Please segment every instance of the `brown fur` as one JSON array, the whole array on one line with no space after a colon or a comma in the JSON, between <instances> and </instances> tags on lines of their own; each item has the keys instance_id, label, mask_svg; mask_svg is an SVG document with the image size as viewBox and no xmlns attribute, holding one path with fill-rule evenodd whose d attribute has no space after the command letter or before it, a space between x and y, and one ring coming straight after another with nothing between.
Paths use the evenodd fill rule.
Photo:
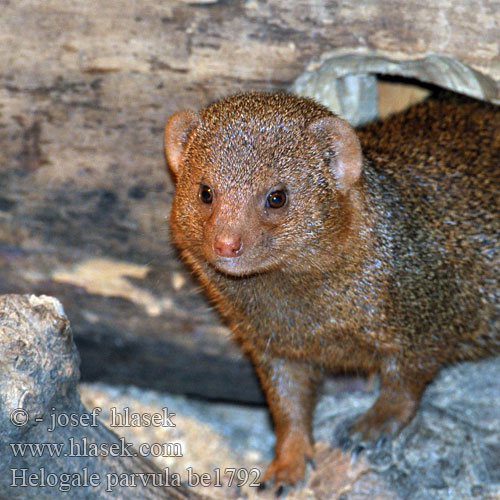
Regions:
<instances>
[{"instance_id":1,"label":"brown fur","mask_svg":"<svg viewBox=\"0 0 500 500\"><path fill-rule=\"evenodd\" d=\"M277 439L275 458L264 476L292 484L303 476L306 458L312 456L311 418L316 386L325 370L351 369L380 372L382 390L374 406L357 420L353 429L369 440L382 433L396 433L412 418L426 384L447 363L484 356L500 350L499 274L500 196L500 114L497 108L482 103L428 102L358 132L364 155L362 173L357 165L359 148L354 132L325 108L308 99L281 94L250 93L222 99L197 114L179 111L166 123L166 155L178 181L171 216L172 236L256 366L273 417ZM213 242L241 238L243 254L230 259L216 255ZM276 210L265 207L266 194L272 189L287 189L288 204ZM199 200L200 183L209 185L215 194L210 206Z\"/></svg>"}]
</instances>

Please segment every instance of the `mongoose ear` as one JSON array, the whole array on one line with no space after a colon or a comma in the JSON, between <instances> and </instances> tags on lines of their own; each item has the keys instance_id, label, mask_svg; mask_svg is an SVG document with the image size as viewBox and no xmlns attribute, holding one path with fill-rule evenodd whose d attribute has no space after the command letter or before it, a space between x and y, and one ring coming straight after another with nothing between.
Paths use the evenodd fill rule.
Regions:
<instances>
[{"instance_id":1,"label":"mongoose ear","mask_svg":"<svg viewBox=\"0 0 500 500\"><path fill-rule=\"evenodd\" d=\"M192 111L188 110L182 110L176 112L170 117L166 123L164 131L164 147L166 160L170 168L176 177L178 176L183 157L185 150L186 142L190 132L200 123L199 115Z\"/></svg>"},{"instance_id":2,"label":"mongoose ear","mask_svg":"<svg viewBox=\"0 0 500 500\"><path fill-rule=\"evenodd\" d=\"M331 156L329 159L332 172L336 180L338 188L345 191L357 181L361 173L362 165L362 154L361 147L356 132L346 121L334 116L329 116L317 120L311 123L307 129L319 143L323 151L328 152Z\"/></svg>"}]
</instances>

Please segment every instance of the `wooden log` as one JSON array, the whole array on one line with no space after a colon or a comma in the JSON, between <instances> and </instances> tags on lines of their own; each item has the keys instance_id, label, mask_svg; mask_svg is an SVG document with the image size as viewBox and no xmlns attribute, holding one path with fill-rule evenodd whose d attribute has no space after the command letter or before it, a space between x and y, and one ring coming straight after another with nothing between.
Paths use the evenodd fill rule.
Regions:
<instances>
[{"instance_id":1,"label":"wooden log","mask_svg":"<svg viewBox=\"0 0 500 500\"><path fill-rule=\"evenodd\" d=\"M78 2L29 0L16 2L3 0L0 39L0 293L54 293L65 303L83 359L82 374L85 379L103 378L228 399L234 398L235 387L240 387L239 398L254 402L262 399L250 365L228 341L228 332L210 310L169 244L167 217L173 189L162 158L162 127L169 114L180 108L197 108L218 97L241 90L284 90L307 69L307 76L333 59L348 53L376 56L392 65L437 54L458 61L484 77L489 99L499 102L500 67L498 14L494 0L425 1L379 0L341 5L326 1L204 1ZM107 287L102 278L102 261L110 275L104 273L115 286Z\"/></svg>"},{"instance_id":2,"label":"wooden log","mask_svg":"<svg viewBox=\"0 0 500 500\"><path fill-rule=\"evenodd\" d=\"M75 342L80 352L82 379L89 381L99 380L115 384L131 384L136 386L205 398L263 404L264 399L251 363L229 338L227 329L220 325L217 315L208 308L199 294L193 295L198 285L194 282L186 283L179 292L172 292L168 303L163 295L150 292L156 288L166 289L169 285L170 276L159 274L154 268L110 259L92 259L80 267L60 267L60 253L49 256L11 246L0 248L0 293L32 291L37 294L47 293L65 299L65 309L72 323ZM61 270L46 279L39 279L39 270L53 267ZM147 277L139 278L140 273L149 273ZM180 274L176 272L177 279L181 279Z\"/></svg>"}]
</instances>

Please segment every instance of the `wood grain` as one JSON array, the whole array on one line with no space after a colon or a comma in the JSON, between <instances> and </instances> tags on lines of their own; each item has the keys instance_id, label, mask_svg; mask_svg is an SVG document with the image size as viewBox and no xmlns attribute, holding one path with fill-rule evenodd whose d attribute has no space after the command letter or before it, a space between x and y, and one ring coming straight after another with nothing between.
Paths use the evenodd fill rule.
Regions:
<instances>
[{"instance_id":1,"label":"wood grain","mask_svg":"<svg viewBox=\"0 0 500 500\"><path fill-rule=\"evenodd\" d=\"M138 380L146 376L133 361L141 339L155 338L158 363L147 380L159 380L160 366L171 367L171 344L206 353L205 373L198 380L191 360L177 378L178 391L190 390L200 380L207 380L212 355L234 367L229 378L224 371L218 391L206 389L211 397L234 397L234 373L241 373L240 382L252 374L251 366L228 341L228 334L199 292L170 245L166 219L174 187L164 167L161 130L168 115L179 108L197 108L222 95L245 90L278 90L287 88L304 70L314 70L338 51L377 52L404 59L443 54L461 61L496 84L500 81L500 45L498 4L493 0L446 0L437 4L431 1L367 0L362 2L223 0L126 1L0 0L0 293L15 292L56 293L67 308L83 358L83 376L92 378L128 372L129 378ZM124 277L150 299L151 310L135 296L104 295L77 281L78 266L100 259L147 267L143 277ZM260 399L255 378L248 384L249 401ZM75 277L74 282L55 279L62 272ZM195 380L188 389L182 383L191 372Z\"/></svg>"}]
</instances>

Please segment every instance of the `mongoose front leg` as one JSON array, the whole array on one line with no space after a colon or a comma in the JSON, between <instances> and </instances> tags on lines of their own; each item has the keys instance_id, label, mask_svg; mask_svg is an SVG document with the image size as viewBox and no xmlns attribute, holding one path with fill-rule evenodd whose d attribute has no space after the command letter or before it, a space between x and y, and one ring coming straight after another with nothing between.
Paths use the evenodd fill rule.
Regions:
<instances>
[{"instance_id":1,"label":"mongoose front leg","mask_svg":"<svg viewBox=\"0 0 500 500\"><path fill-rule=\"evenodd\" d=\"M304 477L307 459L312 459L313 451L311 435L311 422L316 386L321 378L319 371L309 365L285 360L262 357L255 361L256 369L264 389L274 424L276 437L275 458L268 467L263 477L264 482L274 477L276 484L292 484L300 480Z\"/></svg>"},{"instance_id":2,"label":"mongoose front leg","mask_svg":"<svg viewBox=\"0 0 500 500\"><path fill-rule=\"evenodd\" d=\"M360 435L363 441L376 441L385 436L389 437L397 435L402 428L409 422L416 412L420 398L427 384L433 377L437 371L436 367L427 366L419 371L412 370L409 372L407 366L403 366L395 360L390 360L382 366L380 374L380 390L379 395L372 407L354 421L352 432Z\"/></svg>"}]
</instances>

